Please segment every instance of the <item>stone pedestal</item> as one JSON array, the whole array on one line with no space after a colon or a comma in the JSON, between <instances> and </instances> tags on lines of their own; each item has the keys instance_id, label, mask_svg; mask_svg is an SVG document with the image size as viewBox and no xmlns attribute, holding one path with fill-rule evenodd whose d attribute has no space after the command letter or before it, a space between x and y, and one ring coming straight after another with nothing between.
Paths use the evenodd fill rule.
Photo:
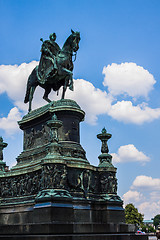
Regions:
<instances>
[{"instance_id":1,"label":"stone pedestal","mask_svg":"<svg viewBox=\"0 0 160 240\"><path fill-rule=\"evenodd\" d=\"M121 198L117 194L117 189L116 168L112 165L110 156L108 153L108 146L103 147L102 153L99 157L101 164L97 167L90 165L86 157L85 152L80 143L79 124L84 118L84 113L76 102L69 100L61 100L50 104L29 113L18 123L24 134L24 145L22 153L17 158L17 164L12 168L10 172L2 174L0 178L0 239L20 239L67 240L95 240L105 240L138 239L134 233L136 229L131 225L125 224L124 211ZM148 239L145 235L138 238L139 239Z\"/></svg>"}]
</instances>

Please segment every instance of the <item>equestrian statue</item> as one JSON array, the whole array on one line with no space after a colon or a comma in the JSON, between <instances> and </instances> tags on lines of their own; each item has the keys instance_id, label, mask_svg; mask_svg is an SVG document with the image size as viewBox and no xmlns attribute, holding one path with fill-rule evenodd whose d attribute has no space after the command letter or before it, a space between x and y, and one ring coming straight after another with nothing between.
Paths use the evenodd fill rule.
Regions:
<instances>
[{"instance_id":1,"label":"equestrian statue","mask_svg":"<svg viewBox=\"0 0 160 240\"><path fill-rule=\"evenodd\" d=\"M43 87L45 91L44 94L43 99L50 103L51 101L48 96L52 89L58 93L58 91L62 85L63 86L62 99L64 99L65 93L68 86L73 92L73 64L72 57L75 56L76 61L76 55L79 48L80 32L75 32L71 29L71 35L68 37L63 46L61 50L60 46L55 42L56 38L56 33L51 33L48 40L43 41L42 37L40 40L42 41L41 54L39 65L34 68L28 79L27 86L26 94L25 96L24 103L29 103L29 113L31 110L31 106L33 98L34 93L37 86Z\"/></svg>"}]
</instances>

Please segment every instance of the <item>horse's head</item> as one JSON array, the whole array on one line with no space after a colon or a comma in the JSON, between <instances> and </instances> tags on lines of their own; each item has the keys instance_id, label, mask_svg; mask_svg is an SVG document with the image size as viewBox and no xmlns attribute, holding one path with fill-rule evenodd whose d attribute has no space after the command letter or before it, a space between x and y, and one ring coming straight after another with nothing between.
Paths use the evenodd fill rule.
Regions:
<instances>
[{"instance_id":1,"label":"horse's head","mask_svg":"<svg viewBox=\"0 0 160 240\"><path fill-rule=\"evenodd\" d=\"M77 52L79 48L80 34L80 32L75 32L72 30L71 29L72 34L68 37L63 47L70 46L73 52Z\"/></svg>"},{"instance_id":2,"label":"horse's head","mask_svg":"<svg viewBox=\"0 0 160 240\"><path fill-rule=\"evenodd\" d=\"M71 33L72 43L72 48L74 52L78 51L79 47L80 36L80 32L75 32L72 30L71 29L72 35Z\"/></svg>"}]
</instances>

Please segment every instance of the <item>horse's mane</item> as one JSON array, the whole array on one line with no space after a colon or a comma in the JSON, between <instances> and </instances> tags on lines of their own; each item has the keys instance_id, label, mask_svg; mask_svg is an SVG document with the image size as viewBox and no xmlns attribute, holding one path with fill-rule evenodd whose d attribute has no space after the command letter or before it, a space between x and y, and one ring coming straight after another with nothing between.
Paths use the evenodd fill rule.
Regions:
<instances>
[{"instance_id":1,"label":"horse's mane","mask_svg":"<svg viewBox=\"0 0 160 240\"><path fill-rule=\"evenodd\" d=\"M71 34L66 40L63 46L64 49L65 47L70 45L72 43L74 35L75 36L76 36L80 38L80 33L79 32L75 32Z\"/></svg>"},{"instance_id":2,"label":"horse's mane","mask_svg":"<svg viewBox=\"0 0 160 240\"><path fill-rule=\"evenodd\" d=\"M71 34L66 40L63 46L64 49L66 46L69 46L73 39L73 34Z\"/></svg>"}]
</instances>

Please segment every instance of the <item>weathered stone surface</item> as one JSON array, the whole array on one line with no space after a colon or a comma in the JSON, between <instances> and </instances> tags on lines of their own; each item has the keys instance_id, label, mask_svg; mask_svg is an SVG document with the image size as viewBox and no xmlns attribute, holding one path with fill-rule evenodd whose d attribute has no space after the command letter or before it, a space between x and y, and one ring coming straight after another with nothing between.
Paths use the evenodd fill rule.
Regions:
<instances>
[{"instance_id":1,"label":"weathered stone surface","mask_svg":"<svg viewBox=\"0 0 160 240\"><path fill-rule=\"evenodd\" d=\"M60 100L62 101L53 102L24 116L19 125L24 133L24 149L17 159L17 165L12 168L10 172L5 172L0 175L0 238L7 239L24 239L56 239L76 239L95 239L95 235L97 240L110 239L121 240L125 235L125 239L137 239L133 233L135 229L131 229L129 225L125 224L123 204L122 200L117 194L117 186L116 169L112 164L106 140L104 137L108 136L106 132L99 136L101 140L103 136L102 147L102 153L100 159L100 165L97 167L90 165L86 157L85 152L80 144L79 125L84 118L84 113L75 101L71 100ZM146 239L145 237L140 239Z\"/></svg>"}]
</instances>

